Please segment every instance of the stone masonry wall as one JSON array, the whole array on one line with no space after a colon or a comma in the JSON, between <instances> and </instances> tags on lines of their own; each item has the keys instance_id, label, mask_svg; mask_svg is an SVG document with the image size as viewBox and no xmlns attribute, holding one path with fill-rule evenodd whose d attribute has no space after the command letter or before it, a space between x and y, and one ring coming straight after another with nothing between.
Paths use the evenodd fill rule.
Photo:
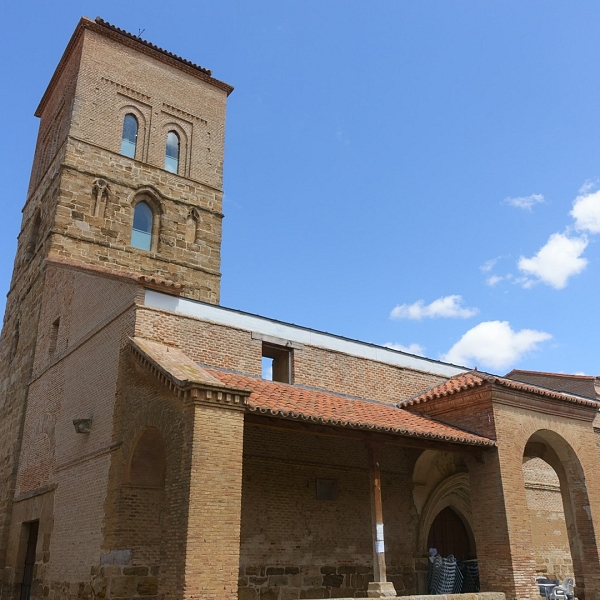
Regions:
<instances>
[{"instance_id":1,"label":"stone masonry wall","mask_svg":"<svg viewBox=\"0 0 600 600\"><path fill-rule=\"evenodd\" d=\"M213 189L149 165L144 164L89 144L69 139L63 169L51 250L51 257L68 259L91 265L108 266L112 269L161 277L184 285L183 295L213 303L218 301L220 280L221 194ZM160 210L157 245L148 251L131 247L131 237L134 205L139 194L145 197L150 194ZM100 178L107 182L107 189L97 209L99 191L96 183ZM190 210L195 210L196 217L193 224L196 229L192 237L188 237L189 216Z\"/></svg>"}]
</instances>

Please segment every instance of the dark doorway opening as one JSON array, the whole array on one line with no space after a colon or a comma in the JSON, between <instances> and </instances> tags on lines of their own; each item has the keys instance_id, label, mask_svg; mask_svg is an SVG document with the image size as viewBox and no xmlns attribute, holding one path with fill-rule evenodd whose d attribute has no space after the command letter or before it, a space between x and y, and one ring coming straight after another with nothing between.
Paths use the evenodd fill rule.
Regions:
<instances>
[{"instance_id":1,"label":"dark doorway opening","mask_svg":"<svg viewBox=\"0 0 600 600\"><path fill-rule=\"evenodd\" d=\"M27 544L24 568L24 573L21 588L20 600L29 600L31 593L31 589L33 578L34 568L36 560L36 551L39 526L39 521L33 521L25 524L28 528Z\"/></svg>"},{"instance_id":2,"label":"dark doorway opening","mask_svg":"<svg viewBox=\"0 0 600 600\"><path fill-rule=\"evenodd\" d=\"M438 554L445 557L451 554L455 556L458 561L462 561L473 558L470 546L469 536L462 520L452 508L446 507L437 515L432 524L429 532L428 543L428 548L436 548Z\"/></svg>"}]
</instances>

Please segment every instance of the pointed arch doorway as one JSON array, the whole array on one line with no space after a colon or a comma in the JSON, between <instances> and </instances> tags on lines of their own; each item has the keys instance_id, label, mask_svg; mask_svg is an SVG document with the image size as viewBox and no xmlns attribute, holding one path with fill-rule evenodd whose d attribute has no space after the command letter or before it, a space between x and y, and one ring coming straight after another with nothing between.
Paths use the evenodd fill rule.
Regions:
<instances>
[{"instance_id":1,"label":"pointed arch doorway","mask_svg":"<svg viewBox=\"0 0 600 600\"><path fill-rule=\"evenodd\" d=\"M430 528L427 542L428 548L435 548L440 555L445 556L454 555L458 561L463 561L469 559L474 558L474 553L471 547L471 541L465 525L463 521L457 513L449 506L439 512L433 521Z\"/></svg>"}]
</instances>

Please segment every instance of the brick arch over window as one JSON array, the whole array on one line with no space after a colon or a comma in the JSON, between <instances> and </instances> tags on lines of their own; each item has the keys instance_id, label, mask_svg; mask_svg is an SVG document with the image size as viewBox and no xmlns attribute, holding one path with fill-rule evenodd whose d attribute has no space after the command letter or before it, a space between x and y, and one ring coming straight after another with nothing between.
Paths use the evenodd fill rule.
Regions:
<instances>
[{"instance_id":1,"label":"brick arch over window","mask_svg":"<svg viewBox=\"0 0 600 600\"><path fill-rule=\"evenodd\" d=\"M119 119L118 124L115 128L117 132L118 138L115 144L116 151L121 155L121 148L123 131L123 127L126 115L130 114L134 116L137 121L137 139L134 160L147 161L147 120L143 112L136 106L132 104L123 104L118 111Z\"/></svg>"},{"instance_id":2,"label":"brick arch over window","mask_svg":"<svg viewBox=\"0 0 600 600\"><path fill-rule=\"evenodd\" d=\"M164 486L166 471L166 453L164 440L162 435L158 429L154 427L148 427L140 435L135 445L129 464L127 483L135 486L160 488Z\"/></svg>"},{"instance_id":3,"label":"brick arch over window","mask_svg":"<svg viewBox=\"0 0 600 600\"><path fill-rule=\"evenodd\" d=\"M162 131L162 143L164 144L163 151L163 160L165 160L167 139L170 132L174 132L177 136L179 141L179 149L177 174L184 176L189 176L189 160L190 136L186 130L178 122L170 121L163 126Z\"/></svg>"},{"instance_id":4,"label":"brick arch over window","mask_svg":"<svg viewBox=\"0 0 600 600\"><path fill-rule=\"evenodd\" d=\"M599 576L599 557L585 476L580 460L572 446L560 435L554 431L541 429L530 436L523 453L524 460L538 457L552 467L558 477L563 505L570 550L573 563L574 574L577 587L576 592L577 597L587 597L586 588L593 588Z\"/></svg>"},{"instance_id":5,"label":"brick arch over window","mask_svg":"<svg viewBox=\"0 0 600 600\"><path fill-rule=\"evenodd\" d=\"M131 204L131 234L133 231L134 219L137 205L142 202L146 204L150 209L152 213L152 219L150 251L155 252L159 252L159 241L161 222L161 217L164 211L159 194L152 188L143 188L136 191L132 196L130 200ZM135 245L130 237L128 244L134 247L141 247Z\"/></svg>"}]
</instances>

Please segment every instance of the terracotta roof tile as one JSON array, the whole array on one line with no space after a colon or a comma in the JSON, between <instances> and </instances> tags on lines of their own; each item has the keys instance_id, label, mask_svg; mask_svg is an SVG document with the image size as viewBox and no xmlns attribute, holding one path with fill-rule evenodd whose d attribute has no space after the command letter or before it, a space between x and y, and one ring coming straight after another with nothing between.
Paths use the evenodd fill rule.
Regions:
<instances>
[{"instance_id":1,"label":"terracotta roof tile","mask_svg":"<svg viewBox=\"0 0 600 600\"><path fill-rule=\"evenodd\" d=\"M414 414L399 408L373 401L350 397L312 388L269 381L239 374L206 368L209 373L226 385L240 389L247 388L252 390L247 404L250 411L284 418L299 419L329 425L382 431L410 437L433 439L482 446L495 446L494 441L419 415Z\"/></svg>"},{"instance_id":2,"label":"terracotta roof tile","mask_svg":"<svg viewBox=\"0 0 600 600\"><path fill-rule=\"evenodd\" d=\"M118 27L104 20L100 17L96 17L95 22L122 35L130 38L181 62L193 68L198 70L211 77L212 73L211 70L202 67L188 60L166 50L144 39Z\"/></svg>"},{"instance_id":3,"label":"terracotta roof tile","mask_svg":"<svg viewBox=\"0 0 600 600\"><path fill-rule=\"evenodd\" d=\"M405 407L412 406L467 390L487 383L500 385L510 389L529 392L552 399L556 399L596 408L600 407L599 403L590 399L543 388L517 381L477 371L471 371L453 377L441 384L419 395L398 404L399 407Z\"/></svg>"}]
</instances>

